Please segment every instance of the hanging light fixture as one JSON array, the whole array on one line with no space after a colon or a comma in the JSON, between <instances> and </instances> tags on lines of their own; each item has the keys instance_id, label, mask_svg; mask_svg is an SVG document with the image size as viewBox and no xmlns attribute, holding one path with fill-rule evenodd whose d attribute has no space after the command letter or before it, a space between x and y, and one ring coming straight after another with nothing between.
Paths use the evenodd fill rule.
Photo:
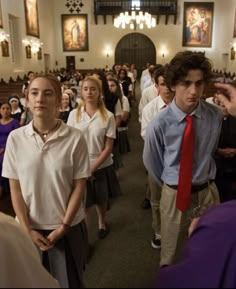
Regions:
<instances>
[{"instance_id":1,"label":"hanging light fixture","mask_svg":"<svg viewBox=\"0 0 236 289\"><path fill-rule=\"evenodd\" d=\"M43 43L42 42L41 43L39 39L35 38L25 38L27 39L23 39L22 42L25 47L28 46L32 47L31 48L32 53L35 54L39 52L40 48L42 48Z\"/></svg>"},{"instance_id":2,"label":"hanging light fixture","mask_svg":"<svg viewBox=\"0 0 236 289\"><path fill-rule=\"evenodd\" d=\"M137 28L142 29L146 28L150 29L156 27L156 20L150 13L141 11L130 11L132 12L128 12L120 13L120 15L114 19L114 25L116 28L120 28L125 29L128 27L133 30L136 30Z\"/></svg>"}]
</instances>

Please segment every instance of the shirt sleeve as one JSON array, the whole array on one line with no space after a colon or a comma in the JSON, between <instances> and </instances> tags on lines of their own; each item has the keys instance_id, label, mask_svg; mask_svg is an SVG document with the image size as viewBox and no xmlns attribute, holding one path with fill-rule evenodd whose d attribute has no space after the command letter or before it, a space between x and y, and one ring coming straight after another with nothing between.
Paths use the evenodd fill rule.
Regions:
<instances>
[{"instance_id":1,"label":"shirt sleeve","mask_svg":"<svg viewBox=\"0 0 236 289\"><path fill-rule=\"evenodd\" d=\"M75 122L75 116L76 110L72 110L69 115L67 122L68 125L74 127L76 127Z\"/></svg>"},{"instance_id":2,"label":"shirt sleeve","mask_svg":"<svg viewBox=\"0 0 236 289\"><path fill-rule=\"evenodd\" d=\"M120 101L119 98L115 106L115 116L121 116L122 114L122 110Z\"/></svg>"},{"instance_id":3,"label":"shirt sleeve","mask_svg":"<svg viewBox=\"0 0 236 289\"><path fill-rule=\"evenodd\" d=\"M14 142L14 140L11 134L10 134L8 138L4 155L3 165L2 176L6 178L18 180L19 179L16 165L17 163L15 155Z\"/></svg>"},{"instance_id":4,"label":"shirt sleeve","mask_svg":"<svg viewBox=\"0 0 236 289\"><path fill-rule=\"evenodd\" d=\"M144 108L147 104L148 103L147 99L146 94L147 93L143 92L139 103L139 121L141 124L142 118L142 113Z\"/></svg>"},{"instance_id":5,"label":"shirt sleeve","mask_svg":"<svg viewBox=\"0 0 236 289\"><path fill-rule=\"evenodd\" d=\"M113 115L112 114L109 118L108 123L106 134L106 137L114 139L116 139L116 126L115 119Z\"/></svg>"},{"instance_id":6,"label":"shirt sleeve","mask_svg":"<svg viewBox=\"0 0 236 289\"><path fill-rule=\"evenodd\" d=\"M79 139L75 148L73 157L74 161L73 160L74 170L74 174L73 176L74 180L77 179L81 179L90 177L91 175L90 165L89 158L88 150L86 141L82 133L81 132Z\"/></svg>"},{"instance_id":7,"label":"shirt sleeve","mask_svg":"<svg viewBox=\"0 0 236 289\"><path fill-rule=\"evenodd\" d=\"M130 112L130 107L129 102L127 97L123 96L123 112Z\"/></svg>"},{"instance_id":8,"label":"shirt sleeve","mask_svg":"<svg viewBox=\"0 0 236 289\"><path fill-rule=\"evenodd\" d=\"M218 127L216 131L217 131L217 133L215 145L213 149L213 154L215 153L218 147L221 133L222 126L223 120L223 114L219 114L219 116Z\"/></svg>"},{"instance_id":9,"label":"shirt sleeve","mask_svg":"<svg viewBox=\"0 0 236 289\"><path fill-rule=\"evenodd\" d=\"M149 116L148 113L148 106L144 107L142 114L141 129L141 135L144 140L145 140L147 126L150 122L151 121L148 116Z\"/></svg>"},{"instance_id":10,"label":"shirt sleeve","mask_svg":"<svg viewBox=\"0 0 236 289\"><path fill-rule=\"evenodd\" d=\"M163 164L164 160L163 156L164 152L164 143L162 139L161 130L158 124L156 119L154 119L147 127L143 155L143 161L146 168L149 173L155 180L159 185L162 185L162 181L161 178L163 170Z\"/></svg>"}]
</instances>

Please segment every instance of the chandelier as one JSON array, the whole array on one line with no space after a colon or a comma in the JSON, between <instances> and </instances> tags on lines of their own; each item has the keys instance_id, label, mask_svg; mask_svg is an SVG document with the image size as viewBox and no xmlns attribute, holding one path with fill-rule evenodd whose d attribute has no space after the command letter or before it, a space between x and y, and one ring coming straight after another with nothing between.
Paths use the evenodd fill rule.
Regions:
<instances>
[{"instance_id":1,"label":"chandelier","mask_svg":"<svg viewBox=\"0 0 236 289\"><path fill-rule=\"evenodd\" d=\"M126 29L128 25L130 29L136 30L137 26L139 29L150 28L148 29L156 27L156 18L152 17L152 16L150 13L141 11L131 11L131 13L128 12L120 13L120 15L114 19L114 25L117 29L118 28Z\"/></svg>"}]
</instances>

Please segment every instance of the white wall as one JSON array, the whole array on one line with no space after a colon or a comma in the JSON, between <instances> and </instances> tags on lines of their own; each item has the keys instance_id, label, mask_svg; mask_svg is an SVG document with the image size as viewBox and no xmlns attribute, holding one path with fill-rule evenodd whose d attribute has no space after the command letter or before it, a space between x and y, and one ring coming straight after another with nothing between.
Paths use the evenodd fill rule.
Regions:
<instances>
[{"instance_id":1,"label":"white wall","mask_svg":"<svg viewBox=\"0 0 236 289\"><path fill-rule=\"evenodd\" d=\"M236 72L236 60L230 60L230 44L233 40L233 36L234 18L236 6L236 0L213 0L214 4L214 14L212 48L190 48L182 47L183 13L184 0L178 0L178 10L179 10L177 23L175 26L173 16L169 17L168 25L165 25L165 16L161 16L159 25L155 28L150 30L136 30L145 34L152 40L156 47L157 53L157 62L161 62L161 52L164 46L167 52L165 59L166 63L174 56L177 51L186 49L199 50L205 50L206 54L212 61L215 68L220 69L226 68L229 71ZM99 16L98 25L95 26L93 12L93 0L86 0L81 13L88 14L89 20L89 52L63 53L62 46L62 38L61 31L57 31L56 43L59 66L65 66L65 55L75 55L78 69L87 69L95 67L104 67L107 63L105 52L106 46L110 47L112 53L108 60L111 67L114 62L114 53L116 45L122 37L133 31L127 30L117 29L113 27L111 15L107 17L107 24L104 25L102 16ZM55 15L59 15L55 19L55 26L60 28L60 14L68 14L66 7L64 5L64 0L54 0L54 7ZM78 61L82 57L86 60L82 63ZM191 0L187 2L203 2L201 1Z\"/></svg>"},{"instance_id":2,"label":"white wall","mask_svg":"<svg viewBox=\"0 0 236 289\"><path fill-rule=\"evenodd\" d=\"M3 57L0 51L0 78L5 78L3 79L8 80L11 75L15 79L17 75L22 76L30 70L39 72L44 71L44 60L38 60L36 55L32 54L32 59L26 59L25 50L21 40L27 37L26 32L25 17L24 4L24 0L1 0L2 5L3 23L3 29L6 33L10 34L9 20L9 16L12 17L17 18L17 24L19 24L18 30L20 35L16 37L20 39L19 44L16 52L21 60L18 66L13 60L11 46L11 41L10 44L10 57ZM53 23L54 19L53 10L53 1L38 0L38 9L40 17L39 25L40 35L40 40L44 43L43 48L43 54L47 53L51 55L50 60L51 58L50 69L54 68L55 59L54 52L54 30Z\"/></svg>"},{"instance_id":3,"label":"white wall","mask_svg":"<svg viewBox=\"0 0 236 289\"><path fill-rule=\"evenodd\" d=\"M58 68L66 66L66 55L74 55L76 58L76 67L79 69L88 69L98 67L103 67L107 64L111 67L114 62L114 54L115 48L121 38L132 31L128 30L116 29L113 25L111 16L107 16L107 24L104 25L102 16L99 16L98 25L95 24L93 13L93 0L83 0L84 5L80 13L84 14L88 14L89 51L83 52L63 52L62 42L61 19L61 14L70 14L65 5L65 0L38 0L40 23L40 39L44 43L43 52L50 55L50 69ZM226 68L227 71L236 72L236 60L230 60L230 44L233 40L233 36L234 18L236 6L236 0L212 0L215 1L212 48L193 49L196 50L205 50L206 54L213 62L214 67L218 69ZM177 51L187 49L186 47L182 47L183 11L183 6L184 0L178 0L178 11L179 9L177 24L173 24L174 20L172 15L169 19L168 25L165 25L165 16L161 16L159 25L155 29L138 31L145 34L152 40L156 47L157 55L157 62L161 62L161 53L163 45L167 52L165 56L165 62L167 62L174 56ZM7 79L11 76L19 74L25 73L29 70L40 71L44 70L44 61L39 61L34 57L28 60L26 59L23 47L21 45L20 49L23 61L22 62L21 72L17 71L15 66L10 57L6 58L0 55L0 77ZM9 33L8 13L20 18L20 29L22 34L22 38L26 37L23 0L2 0L2 5L4 26L4 30ZM109 58L107 59L105 51L108 46L111 52ZM187 2L199 2L195 0L190 0ZM80 58L84 58L84 62L80 62ZM59 63L56 67L56 61Z\"/></svg>"}]
</instances>

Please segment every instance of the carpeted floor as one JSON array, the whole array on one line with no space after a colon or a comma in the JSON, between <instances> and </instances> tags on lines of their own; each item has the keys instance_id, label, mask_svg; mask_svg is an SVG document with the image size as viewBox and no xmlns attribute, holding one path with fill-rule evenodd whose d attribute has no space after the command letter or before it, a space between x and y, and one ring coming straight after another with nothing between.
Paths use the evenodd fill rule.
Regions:
<instances>
[{"instance_id":1,"label":"carpeted floor","mask_svg":"<svg viewBox=\"0 0 236 289\"><path fill-rule=\"evenodd\" d=\"M123 194L113 203L112 207L107 216L107 221L111 230L109 235L103 240L99 240L97 236L97 220L96 213L94 212L89 230L89 236L90 242L93 247L93 253L85 273L85 286L91 288L145 288L153 286L153 282L158 272L159 256L159 250L156 250L151 247L152 230L151 225L151 209L147 210L143 210L140 205L145 196L146 184L146 175L142 160L143 141L140 136L140 125L138 121L138 99L134 104L131 111L131 119L129 125L129 137L132 151L124 158L124 168L119 170L119 178Z\"/></svg>"}]
</instances>

